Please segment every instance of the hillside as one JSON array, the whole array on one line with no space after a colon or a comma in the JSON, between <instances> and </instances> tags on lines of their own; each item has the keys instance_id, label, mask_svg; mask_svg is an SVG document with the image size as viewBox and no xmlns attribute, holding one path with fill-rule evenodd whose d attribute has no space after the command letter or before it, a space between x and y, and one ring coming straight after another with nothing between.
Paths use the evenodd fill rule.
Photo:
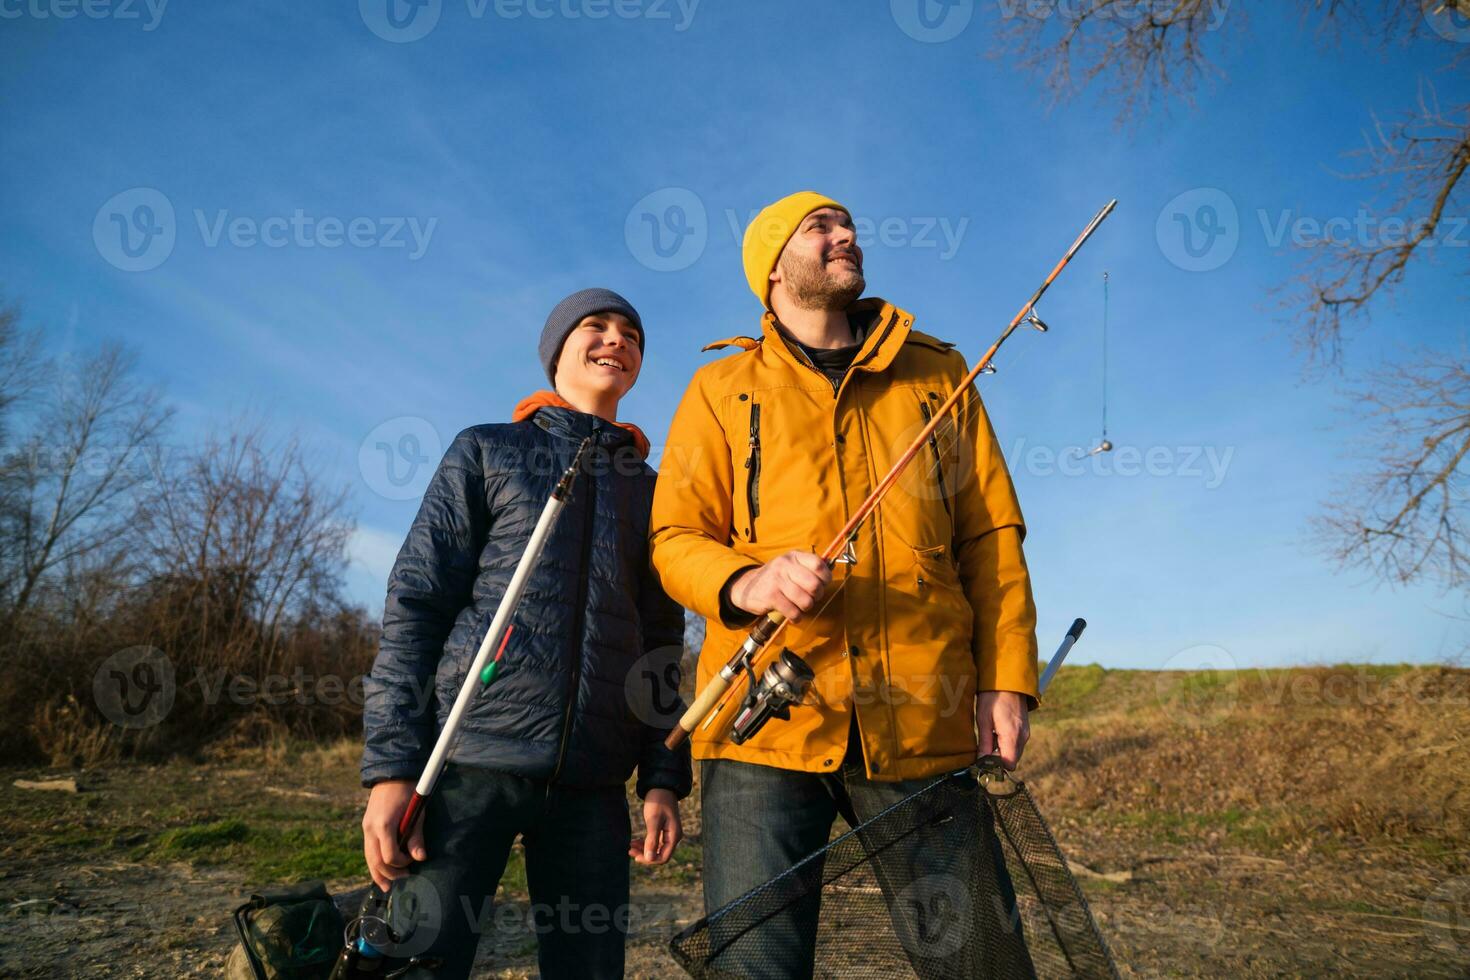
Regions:
<instances>
[{"instance_id":1,"label":"hillside","mask_svg":"<svg viewBox=\"0 0 1470 980\"><path fill-rule=\"evenodd\" d=\"M1073 864L1126 975L1261 976L1291 975L1465 976L1470 949L1470 671L1437 667L1343 667L1183 675L1070 666L1061 672L1034 724L1034 736L1021 772ZM0 962L8 975L216 975L229 944L226 912L253 884L325 876L341 889L361 883L355 745L287 746L159 766L125 765L83 772L6 769L0 852L9 895L0 936ZM666 976L674 969L662 950L670 933L699 914L699 824L697 806L685 806L687 841L666 869L635 872L635 930L629 975ZM513 923L481 947L488 976L527 976L534 966L534 938ZM76 777L80 793L19 789L13 781ZM501 895L506 908L524 905L523 883L513 863Z\"/></svg>"}]
</instances>

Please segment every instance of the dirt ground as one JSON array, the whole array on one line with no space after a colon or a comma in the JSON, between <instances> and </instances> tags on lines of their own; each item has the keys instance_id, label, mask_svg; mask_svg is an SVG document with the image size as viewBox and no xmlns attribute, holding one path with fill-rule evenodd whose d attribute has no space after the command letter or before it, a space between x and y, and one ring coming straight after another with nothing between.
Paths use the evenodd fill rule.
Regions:
<instances>
[{"instance_id":1,"label":"dirt ground","mask_svg":"<svg viewBox=\"0 0 1470 980\"><path fill-rule=\"evenodd\" d=\"M1171 730L1166 743L1156 726L1170 724L1168 708L1156 718L1129 709L1127 729L1062 697L1046 725L1040 715L1023 774L1070 861L1125 976L1319 976L1470 977L1470 848L1462 835L1464 789L1448 766L1429 767L1419 783L1407 756L1388 774L1326 766L1316 804L1292 800L1275 767L1241 763L1239 754L1263 724L1283 751L1300 751L1274 713L1241 713L1242 688L1229 704L1237 725ZM357 784L353 746L292 753L253 753L223 761L119 766L86 772L4 769L0 861L6 896L0 907L0 976L217 977L232 942L228 913L255 885L322 876L335 891L362 885L356 826L364 794ZM688 840L669 867L636 870L628 974L665 978L680 973L666 951L669 936L700 916L698 807L685 806ZM481 946L477 977L535 977L535 938L525 927L523 885L508 873L499 899L504 907ZM1456 706L1443 729L1421 730L1422 758L1468 747L1470 709ZM78 792L18 788L14 781L76 778ZM1331 738L1330 725L1297 709L1295 721ZM1261 805L1265 799L1292 803L1288 811ZM1208 714L1194 690L1190 712ZM1443 714L1444 692L1430 707Z\"/></svg>"}]
</instances>

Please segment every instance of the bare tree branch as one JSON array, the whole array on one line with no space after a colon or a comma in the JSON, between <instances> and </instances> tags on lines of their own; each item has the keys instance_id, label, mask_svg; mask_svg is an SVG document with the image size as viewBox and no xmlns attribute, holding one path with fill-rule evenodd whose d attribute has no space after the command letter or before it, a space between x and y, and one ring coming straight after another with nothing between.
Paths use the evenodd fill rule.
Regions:
<instances>
[{"instance_id":1,"label":"bare tree branch","mask_svg":"<svg viewBox=\"0 0 1470 980\"><path fill-rule=\"evenodd\" d=\"M1119 122L1149 109L1159 98L1176 97L1188 102L1203 78L1221 73L1205 52L1206 40L1221 29L1225 17L1244 22L1243 13L1218 0L1176 0L1172 6L1128 0L1088 0L1078 3L1029 3L1025 0L1010 0L1001 4L1007 23L995 55L1009 59L1016 56L1023 67L1045 74L1047 84L1058 98L1071 97L1096 82L1119 102Z\"/></svg>"},{"instance_id":2,"label":"bare tree branch","mask_svg":"<svg viewBox=\"0 0 1470 980\"><path fill-rule=\"evenodd\" d=\"M1367 312L1374 298L1400 284L1413 257L1439 245L1470 247L1466 210L1470 165L1470 103L1446 113L1439 108L1433 90L1425 84L1416 111L1391 126L1377 125L1363 154L1372 160L1370 168L1350 176L1379 183L1394 194L1389 218L1373 215L1371 222L1358 221L1358 234L1345 240L1323 240L1310 250L1302 276L1285 290L1285 305L1299 313L1299 329L1293 341L1311 367L1337 367L1340 363L1345 334L1353 322Z\"/></svg>"},{"instance_id":3,"label":"bare tree branch","mask_svg":"<svg viewBox=\"0 0 1470 980\"><path fill-rule=\"evenodd\" d=\"M130 527L134 514L124 503L150 476L142 462L145 451L154 446L173 413L162 406L158 392L134 380L134 356L113 344L59 373L38 416L34 433L9 455L5 469L5 499L11 503L3 532L15 549L14 561L1 569L0 594L10 619L23 613L44 577L52 570L119 539Z\"/></svg>"},{"instance_id":4,"label":"bare tree branch","mask_svg":"<svg viewBox=\"0 0 1470 980\"><path fill-rule=\"evenodd\" d=\"M1365 151L1369 164L1349 177L1373 182L1390 203L1386 209L1362 209L1350 235L1318 242L1307 252L1300 275L1279 288L1295 325L1293 340L1308 368L1339 368L1347 331L1400 286L1416 261L1444 250L1436 246L1470 244L1466 200L1470 162L1470 102L1442 108L1427 77L1414 108L1386 125L1375 118ZM1465 587L1465 480L1470 411L1463 352L1459 356L1423 354L1417 362L1380 372L1358 391L1359 402L1381 429L1382 452L1371 471L1334 500L1318 526L1336 559L1399 583L1434 578L1447 587ZM1157 101L1189 100L1202 78L1219 72L1209 35L1223 33L1227 12L1232 36L1244 28L1239 7L1224 0L1086 0L1076 3L1002 1L1011 26L1003 37L1024 64L1045 75L1054 92L1065 97L1096 81L1121 100L1120 120L1139 114ZM1423 67L1450 73L1470 62L1470 45L1461 43L1454 17L1470 17L1470 0L1297 0L1304 21L1317 21L1324 43L1338 42L1350 32L1388 46L1427 39L1417 50L1442 50L1442 64Z\"/></svg>"},{"instance_id":5,"label":"bare tree branch","mask_svg":"<svg viewBox=\"0 0 1470 980\"><path fill-rule=\"evenodd\" d=\"M1421 352L1415 361L1383 370L1369 385L1356 388L1357 408L1374 427L1378 438L1372 471L1345 489L1315 524L1321 541L1343 566L1365 568L1384 580L1403 584L1432 578L1450 589L1470 584L1470 549L1466 549L1470 525L1470 366L1470 349L1448 352Z\"/></svg>"}]
</instances>

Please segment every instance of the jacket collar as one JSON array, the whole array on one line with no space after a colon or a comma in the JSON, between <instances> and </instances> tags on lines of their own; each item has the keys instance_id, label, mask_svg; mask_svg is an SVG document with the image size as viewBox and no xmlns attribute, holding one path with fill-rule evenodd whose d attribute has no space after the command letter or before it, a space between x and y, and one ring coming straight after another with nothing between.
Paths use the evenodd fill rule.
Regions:
<instances>
[{"instance_id":1,"label":"jacket collar","mask_svg":"<svg viewBox=\"0 0 1470 980\"><path fill-rule=\"evenodd\" d=\"M572 441L579 442L596 432L598 446L610 451L626 445L633 445L643 459L648 456L647 441L640 430L630 423L611 423L595 416L578 411L568 405L552 392L539 392L521 401L511 419L517 422L528 419L547 433Z\"/></svg>"},{"instance_id":2,"label":"jacket collar","mask_svg":"<svg viewBox=\"0 0 1470 980\"><path fill-rule=\"evenodd\" d=\"M908 338L913 322L912 315L880 298L873 297L858 301L848 308L848 315L874 318L863 343L853 362L852 369L879 373L889 367ZM772 311L767 310L762 320L763 341L766 348L793 365L808 370L813 370L805 355L783 336Z\"/></svg>"}]
</instances>

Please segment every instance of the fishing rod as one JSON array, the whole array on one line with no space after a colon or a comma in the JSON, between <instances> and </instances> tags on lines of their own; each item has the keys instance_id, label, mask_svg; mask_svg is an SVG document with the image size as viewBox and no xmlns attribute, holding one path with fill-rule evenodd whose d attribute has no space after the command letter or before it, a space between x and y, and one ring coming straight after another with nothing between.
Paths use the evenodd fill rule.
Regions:
<instances>
[{"instance_id":1,"label":"fishing rod","mask_svg":"<svg viewBox=\"0 0 1470 980\"><path fill-rule=\"evenodd\" d=\"M511 622L533 569L538 565L548 539L566 503L585 456L595 442L596 432L582 441L571 462L554 487L519 560L447 718L396 830L399 849L407 852L408 841L428 798L432 795L467 712L479 692L493 683L514 627ZM347 943L331 975L332 980L344 980L359 976L380 976L377 962L385 956L384 947L398 942L388 925L387 899L374 885L360 915L348 927ZM369 972L362 970L372 961Z\"/></svg>"},{"instance_id":2,"label":"fishing rod","mask_svg":"<svg viewBox=\"0 0 1470 980\"><path fill-rule=\"evenodd\" d=\"M1085 243L1117 206L1114 198L1095 215L1042 283L977 363L958 384L879 483L857 509L820 555L830 568L850 553L859 529L898 480L910 462L925 446L944 418L959 402L978 376L988 368L996 352L1020 325L1025 324L1045 333L1047 327L1035 311L1036 304ZM680 745L701 722L723 707L736 679L743 673L754 675L754 661L775 639L788 622L782 614L773 611L763 615L749 632L746 639L698 696L667 737L665 744L670 750Z\"/></svg>"}]
</instances>

